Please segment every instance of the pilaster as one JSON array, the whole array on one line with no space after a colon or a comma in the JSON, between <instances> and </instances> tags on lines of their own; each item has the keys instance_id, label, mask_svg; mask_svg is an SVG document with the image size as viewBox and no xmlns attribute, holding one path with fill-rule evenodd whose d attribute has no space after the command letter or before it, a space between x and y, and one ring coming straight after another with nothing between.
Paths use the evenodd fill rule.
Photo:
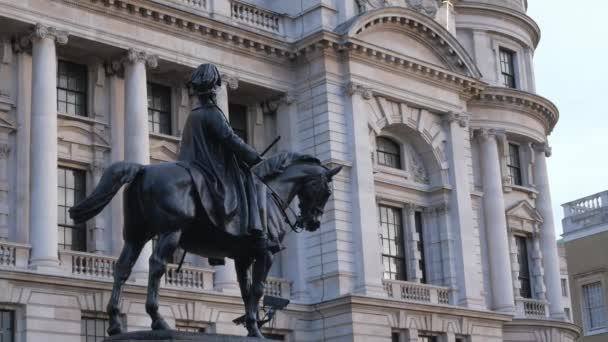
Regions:
<instances>
[{"instance_id":1,"label":"pilaster","mask_svg":"<svg viewBox=\"0 0 608 342\"><path fill-rule=\"evenodd\" d=\"M485 303L482 292L481 262L479 258L479 236L473 216L473 209L471 197L470 162L470 151L469 116L465 113L447 113L444 118L444 124L447 129L449 140L448 158L450 167L449 172L452 189L449 196L449 223L454 233L455 271L457 278L457 300L456 304L479 309L485 309Z\"/></svg>"},{"instance_id":2,"label":"pilaster","mask_svg":"<svg viewBox=\"0 0 608 342\"><path fill-rule=\"evenodd\" d=\"M350 175L352 198L352 210L351 214L354 249L358 255L356 263L356 270L357 278L354 292L369 295L386 296L382 283L382 268L380 254L380 243L378 239L378 224L373 174L373 170L369 140L369 130L366 110L360 110L366 107L365 102L373 98L373 93L370 87L350 82L346 89L346 93L350 98L345 107L345 114L351 132L352 164Z\"/></svg>"}]
</instances>

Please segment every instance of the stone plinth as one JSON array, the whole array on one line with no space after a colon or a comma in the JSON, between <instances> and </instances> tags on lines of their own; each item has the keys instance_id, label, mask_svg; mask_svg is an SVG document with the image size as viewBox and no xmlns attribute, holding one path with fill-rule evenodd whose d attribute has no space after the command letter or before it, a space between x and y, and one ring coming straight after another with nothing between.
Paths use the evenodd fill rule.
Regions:
<instances>
[{"instance_id":1,"label":"stone plinth","mask_svg":"<svg viewBox=\"0 0 608 342\"><path fill-rule=\"evenodd\" d=\"M140 331L130 332L110 337L104 340L104 342L131 342L135 341L142 342L184 342L188 341L209 342L255 342L268 341L258 338L214 334L190 332L178 331L170 330L172 331Z\"/></svg>"}]
</instances>

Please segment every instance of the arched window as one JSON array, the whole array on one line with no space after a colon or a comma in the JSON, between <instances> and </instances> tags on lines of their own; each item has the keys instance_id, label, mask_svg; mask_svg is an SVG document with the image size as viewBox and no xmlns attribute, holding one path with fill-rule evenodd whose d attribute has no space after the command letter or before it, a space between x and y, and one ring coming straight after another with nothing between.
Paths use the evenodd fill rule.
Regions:
<instances>
[{"instance_id":1,"label":"arched window","mask_svg":"<svg viewBox=\"0 0 608 342\"><path fill-rule=\"evenodd\" d=\"M377 152L377 161L379 165L387 166L394 168L401 168L401 154L399 145L391 140L387 138L381 137L376 138Z\"/></svg>"}]
</instances>

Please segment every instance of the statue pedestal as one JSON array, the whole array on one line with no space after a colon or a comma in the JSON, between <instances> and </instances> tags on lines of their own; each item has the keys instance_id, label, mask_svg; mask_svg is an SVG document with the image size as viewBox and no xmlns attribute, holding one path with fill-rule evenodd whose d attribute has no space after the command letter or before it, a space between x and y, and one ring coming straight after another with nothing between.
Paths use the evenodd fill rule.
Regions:
<instances>
[{"instance_id":1,"label":"statue pedestal","mask_svg":"<svg viewBox=\"0 0 608 342\"><path fill-rule=\"evenodd\" d=\"M269 341L263 339L248 337L213 334L204 333L188 332L170 330L168 331L135 331L109 337L104 340L104 342L188 342L192 341L205 342L256 342Z\"/></svg>"}]
</instances>

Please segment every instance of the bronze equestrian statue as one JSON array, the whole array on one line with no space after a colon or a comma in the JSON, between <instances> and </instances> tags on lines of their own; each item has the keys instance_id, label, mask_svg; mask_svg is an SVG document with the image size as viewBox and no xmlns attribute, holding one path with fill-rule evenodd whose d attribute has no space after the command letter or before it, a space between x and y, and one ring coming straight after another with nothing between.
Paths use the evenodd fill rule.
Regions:
<instances>
[{"instance_id":1,"label":"bronze equestrian statue","mask_svg":"<svg viewBox=\"0 0 608 342\"><path fill-rule=\"evenodd\" d=\"M203 64L193 73L190 85L199 97L200 105L192 110L184 128L178 161L144 166L128 162L117 162L107 168L94 191L85 199L70 209L70 215L77 224L98 215L123 185L127 185L124 194L124 245L115 267L112 294L107 307L110 320L108 335L123 333L120 317L120 303L122 289L144 245L157 235L158 241L149 260L149 274L146 309L152 320L151 329L156 330L170 330L169 326L158 311L158 294L160 281L166 270L167 261L179 246L185 251L217 261L226 257L234 259L241 293L245 306L245 324L249 336L264 338L259 329L257 312L260 299L263 295L266 278L273 261L273 255L282 249L281 242L287 230L302 227L309 231L318 230L326 201L331 194L330 183L341 167L330 169L322 165L319 160L311 156L288 152L283 152L264 160L235 134L215 100L215 91L221 83L220 75L215 65ZM290 222L286 214L290 203L298 197L300 213L295 223Z\"/></svg>"}]
</instances>

